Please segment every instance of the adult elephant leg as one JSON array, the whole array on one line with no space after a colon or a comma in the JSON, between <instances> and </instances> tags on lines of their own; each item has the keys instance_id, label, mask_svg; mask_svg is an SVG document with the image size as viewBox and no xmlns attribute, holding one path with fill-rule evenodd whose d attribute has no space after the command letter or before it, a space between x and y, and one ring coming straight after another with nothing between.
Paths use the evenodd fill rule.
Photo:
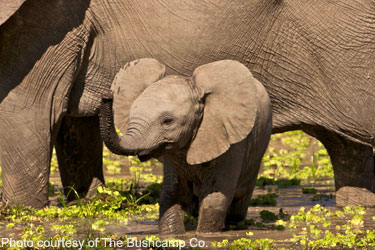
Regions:
<instances>
[{"instance_id":1,"label":"adult elephant leg","mask_svg":"<svg viewBox=\"0 0 375 250\"><path fill-rule=\"evenodd\" d=\"M324 144L330 156L333 167L336 192L336 204L340 206L349 205L375 206L375 180L374 157L372 147L364 144L353 141L331 132L324 131L317 134L317 138Z\"/></svg>"},{"instance_id":2,"label":"adult elephant leg","mask_svg":"<svg viewBox=\"0 0 375 250\"><path fill-rule=\"evenodd\" d=\"M100 137L99 126L99 118L96 116L92 117L64 117L58 133L55 145L61 178L64 189L64 192L68 200L72 200L77 198L73 189L78 193L80 197L91 196L95 191L97 186L104 184L104 180L102 166L102 159L103 143Z\"/></svg>"},{"instance_id":3,"label":"adult elephant leg","mask_svg":"<svg viewBox=\"0 0 375 250\"><path fill-rule=\"evenodd\" d=\"M48 204L48 191L49 171L52 145L49 122L43 119L35 120L38 115L29 110L15 114L10 114L0 119L1 165L2 169L3 191L2 200L12 205L18 205L31 206L35 208L42 208Z\"/></svg>"}]
</instances>

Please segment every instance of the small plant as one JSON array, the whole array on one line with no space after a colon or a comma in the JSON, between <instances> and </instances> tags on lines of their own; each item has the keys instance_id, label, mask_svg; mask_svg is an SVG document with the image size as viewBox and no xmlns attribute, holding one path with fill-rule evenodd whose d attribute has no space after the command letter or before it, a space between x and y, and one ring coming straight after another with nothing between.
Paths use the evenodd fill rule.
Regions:
<instances>
[{"instance_id":1,"label":"small plant","mask_svg":"<svg viewBox=\"0 0 375 250\"><path fill-rule=\"evenodd\" d=\"M108 223L102 220L99 220L95 221L92 225L92 229L100 231L104 231L105 229L105 225L109 224Z\"/></svg>"},{"instance_id":2,"label":"small plant","mask_svg":"<svg viewBox=\"0 0 375 250\"><path fill-rule=\"evenodd\" d=\"M185 215L184 220L185 227L191 229L196 229L196 228L198 224L198 217L191 215Z\"/></svg>"},{"instance_id":3,"label":"small plant","mask_svg":"<svg viewBox=\"0 0 375 250\"><path fill-rule=\"evenodd\" d=\"M275 181L276 182L273 178L270 178L262 176L258 178L256 182L256 186L258 186L262 187L268 185L275 185Z\"/></svg>"},{"instance_id":4,"label":"small plant","mask_svg":"<svg viewBox=\"0 0 375 250\"><path fill-rule=\"evenodd\" d=\"M326 201L331 200L335 197L333 195L329 195L321 193L317 194L315 194L311 199L311 201Z\"/></svg>"},{"instance_id":5,"label":"small plant","mask_svg":"<svg viewBox=\"0 0 375 250\"><path fill-rule=\"evenodd\" d=\"M270 185L276 185L280 187L296 186L300 185L300 180L295 178L291 179L275 179L262 176L257 179L256 186L265 187L263 186Z\"/></svg>"},{"instance_id":6,"label":"small plant","mask_svg":"<svg viewBox=\"0 0 375 250\"><path fill-rule=\"evenodd\" d=\"M276 181L276 184L280 187L296 186L300 185L300 180L295 178L291 179L281 179Z\"/></svg>"},{"instance_id":7,"label":"small plant","mask_svg":"<svg viewBox=\"0 0 375 250\"><path fill-rule=\"evenodd\" d=\"M249 226L256 225L255 221L252 219L246 219L237 223L235 224L237 225L231 225L228 227L232 230L241 230L249 228L247 227Z\"/></svg>"},{"instance_id":8,"label":"small plant","mask_svg":"<svg viewBox=\"0 0 375 250\"><path fill-rule=\"evenodd\" d=\"M265 228L265 224L262 222L256 222L255 225L256 227L261 228Z\"/></svg>"},{"instance_id":9,"label":"small plant","mask_svg":"<svg viewBox=\"0 0 375 250\"><path fill-rule=\"evenodd\" d=\"M241 221L237 223L235 227L236 231L237 230L247 229L248 227L248 226L245 221Z\"/></svg>"},{"instance_id":10,"label":"small plant","mask_svg":"<svg viewBox=\"0 0 375 250\"><path fill-rule=\"evenodd\" d=\"M352 219L350 220L350 224L354 226L355 227L363 227L364 224L363 215L359 214L355 214L357 215L354 215Z\"/></svg>"},{"instance_id":11,"label":"small plant","mask_svg":"<svg viewBox=\"0 0 375 250\"><path fill-rule=\"evenodd\" d=\"M56 232L58 232L63 238L66 237L68 238L69 237L77 233L77 231L74 225L54 225L50 228Z\"/></svg>"},{"instance_id":12,"label":"small plant","mask_svg":"<svg viewBox=\"0 0 375 250\"><path fill-rule=\"evenodd\" d=\"M228 246L229 244L228 245L229 241L226 239L222 240L221 242L213 241L211 242L211 246L215 248L224 248Z\"/></svg>"},{"instance_id":13,"label":"small plant","mask_svg":"<svg viewBox=\"0 0 375 250\"><path fill-rule=\"evenodd\" d=\"M250 226L255 224L254 220L252 219L245 219L244 222L245 224Z\"/></svg>"},{"instance_id":14,"label":"small plant","mask_svg":"<svg viewBox=\"0 0 375 250\"><path fill-rule=\"evenodd\" d=\"M280 208L279 211L279 215L278 215L280 219L283 219L288 217L289 216L287 212L286 214L283 209L284 208Z\"/></svg>"},{"instance_id":15,"label":"small plant","mask_svg":"<svg viewBox=\"0 0 375 250\"><path fill-rule=\"evenodd\" d=\"M276 206L277 201L273 198L275 198L279 196L275 193L269 193L271 194L262 195L258 195L257 198L253 199L251 199L250 204L250 206Z\"/></svg>"},{"instance_id":16,"label":"small plant","mask_svg":"<svg viewBox=\"0 0 375 250\"><path fill-rule=\"evenodd\" d=\"M275 223L276 226L281 226L285 227L287 223L286 221L281 220L277 220Z\"/></svg>"},{"instance_id":17,"label":"small plant","mask_svg":"<svg viewBox=\"0 0 375 250\"><path fill-rule=\"evenodd\" d=\"M37 242L40 240L44 239L44 237L45 229L40 225L36 227L35 226L34 224L30 224L28 227L24 228L24 229L21 235L21 238L27 240L32 240L33 242Z\"/></svg>"},{"instance_id":18,"label":"small plant","mask_svg":"<svg viewBox=\"0 0 375 250\"><path fill-rule=\"evenodd\" d=\"M305 194L316 194L317 190L314 188L302 188L302 193Z\"/></svg>"},{"instance_id":19,"label":"small plant","mask_svg":"<svg viewBox=\"0 0 375 250\"><path fill-rule=\"evenodd\" d=\"M13 223L8 223L6 226L7 229L10 229L15 227L15 224Z\"/></svg>"},{"instance_id":20,"label":"small plant","mask_svg":"<svg viewBox=\"0 0 375 250\"><path fill-rule=\"evenodd\" d=\"M159 202L160 194L161 194L162 184L158 183L154 183L146 187L146 188L142 193L143 196L146 196L142 199L142 203L145 204L154 204L158 202Z\"/></svg>"},{"instance_id":21,"label":"small plant","mask_svg":"<svg viewBox=\"0 0 375 250\"><path fill-rule=\"evenodd\" d=\"M277 249L275 245L274 246L275 241L270 239L259 239L253 240L245 238L243 238L233 241L230 247L231 250L247 249L261 250L265 249L269 250L273 249Z\"/></svg>"},{"instance_id":22,"label":"small plant","mask_svg":"<svg viewBox=\"0 0 375 250\"><path fill-rule=\"evenodd\" d=\"M114 190L125 191L129 189L131 184L134 183L134 180L129 178L128 179L124 178L113 178L110 177L106 178L106 186L109 188Z\"/></svg>"},{"instance_id":23,"label":"small plant","mask_svg":"<svg viewBox=\"0 0 375 250\"><path fill-rule=\"evenodd\" d=\"M276 214L271 212L267 210L262 210L260 213L260 215L263 221L274 221L279 217Z\"/></svg>"}]
</instances>

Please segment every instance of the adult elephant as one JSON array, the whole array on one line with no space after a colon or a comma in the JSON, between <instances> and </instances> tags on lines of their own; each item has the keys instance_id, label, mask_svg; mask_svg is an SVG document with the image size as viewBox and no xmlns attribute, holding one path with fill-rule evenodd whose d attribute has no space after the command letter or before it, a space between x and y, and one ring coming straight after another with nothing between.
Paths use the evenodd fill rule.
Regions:
<instances>
[{"instance_id":1,"label":"adult elephant","mask_svg":"<svg viewBox=\"0 0 375 250\"><path fill-rule=\"evenodd\" d=\"M161 0L139 1L132 0L112 1L108 0L54 1L30 0L24 1L2 0L0 15L0 141L4 191L3 200L38 207L48 204L47 189L51 151L55 143L64 186L73 186L84 196L92 186L103 181L101 155L102 149L97 115L102 93L109 88L116 73L126 62L145 57L155 58L166 65L168 74L190 75L197 66L224 59L236 60L246 65L257 79L264 84L270 96L273 107L273 132L301 129L321 140L329 152L334 168L336 189L346 186L362 187L375 192L373 151L375 128L374 93L375 63L375 6L369 0L349 1L344 0L332 1L243 0L223 1L196 0L184 1Z\"/></svg>"}]
</instances>

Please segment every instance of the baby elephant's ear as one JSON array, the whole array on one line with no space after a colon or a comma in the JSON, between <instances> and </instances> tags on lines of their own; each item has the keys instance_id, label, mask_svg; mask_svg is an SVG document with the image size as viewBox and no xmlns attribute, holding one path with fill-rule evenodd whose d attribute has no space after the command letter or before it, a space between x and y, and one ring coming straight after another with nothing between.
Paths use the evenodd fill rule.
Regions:
<instances>
[{"instance_id":1,"label":"baby elephant's ear","mask_svg":"<svg viewBox=\"0 0 375 250\"><path fill-rule=\"evenodd\" d=\"M192 165L204 163L214 159L218 157L229 149L230 145L241 141L246 138L253 128L257 115L259 99L257 92L257 81L246 67L242 64L236 61L228 60L223 60L200 66L194 71L193 80L196 84L205 94L204 112L201 124L194 139L191 144L187 154L187 162Z\"/></svg>"},{"instance_id":2,"label":"baby elephant's ear","mask_svg":"<svg viewBox=\"0 0 375 250\"><path fill-rule=\"evenodd\" d=\"M114 122L116 127L121 131L124 132L127 128L130 109L131 105L136 99L148 86L164 77L166 67L155 59L149 58L143 58L145 59L136 60L126 64L117 74L113 82L111 87L114 96L113 101Z\"/></svg>"}]
</instances>

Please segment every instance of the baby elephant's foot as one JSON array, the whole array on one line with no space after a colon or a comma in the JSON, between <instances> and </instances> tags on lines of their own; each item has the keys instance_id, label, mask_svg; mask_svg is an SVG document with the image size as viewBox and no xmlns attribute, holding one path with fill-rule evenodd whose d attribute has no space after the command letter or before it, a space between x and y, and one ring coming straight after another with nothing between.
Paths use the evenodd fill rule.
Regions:
<instances>
[{"instance_id":1,"label":"baby elephant's foot","mask_svg":"<svg viewBox=\"0 0 375 250\"><path fill-rule=\"evenodd\" d=\"M169 208L163 215L160 219L159 222L159 230L160 234L183 234L185 233L184 220L184 213L181 208L181 206L176 204Z\"/></svg>"},{"instance_id":2,"label":"baby elephant's foot","mask_svg":"<svg viewBox=\"0 0 375 250\"><path fill-rule=\"evenodd\" d=\"M224 229L224 225L226 214L226 212L224 211L211 208L212 209L207 209L201 210L201 212L199 216L199 221L197 229L198 234L199 233L210 233L219 232L223 230Z\"/></svg>"},{"instance_id":3,"label":"baby elephant's foot","mask_svg":"<svg viewBox=\"0 0 375 250\"><path fill-rule=\"evenodd\" d=\"M205 233L216 232L222 231L224 228L225 220L228 208L226 204L228 203L227 198L222 193L218 192L214 192L206 196L203 200L200 209L198 226L197 231L201 233Z\"/></svg>"}]
</instances>

